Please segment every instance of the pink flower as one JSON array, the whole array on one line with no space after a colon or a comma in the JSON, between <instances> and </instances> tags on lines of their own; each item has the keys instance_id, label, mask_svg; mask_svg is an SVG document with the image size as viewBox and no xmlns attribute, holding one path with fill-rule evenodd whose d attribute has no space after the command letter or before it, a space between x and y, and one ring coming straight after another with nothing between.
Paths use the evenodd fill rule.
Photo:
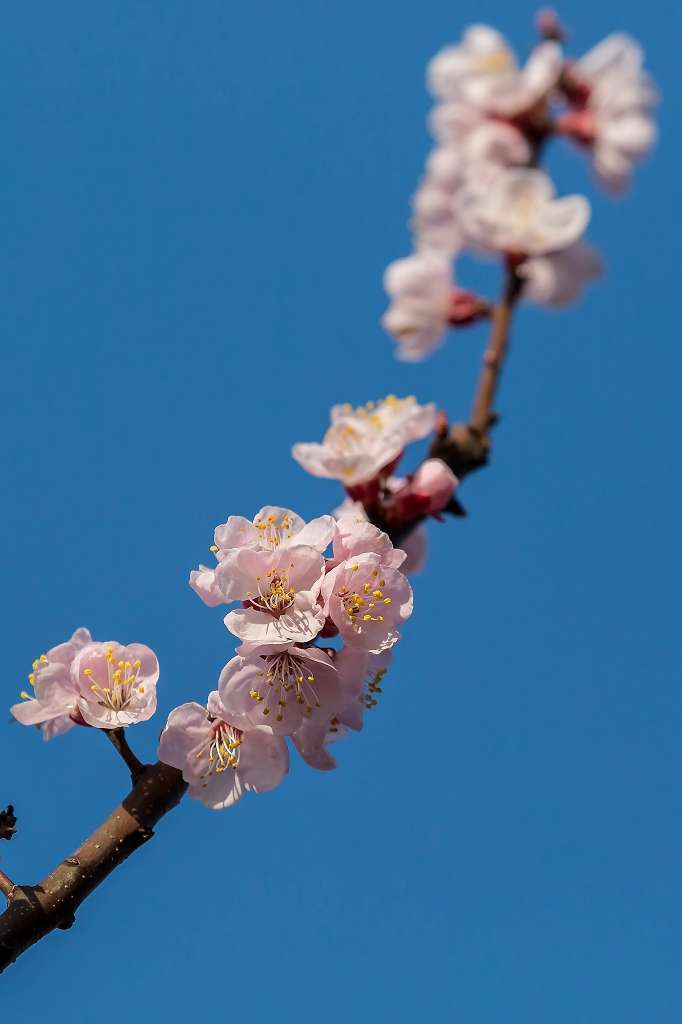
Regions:
<instances>
[{"instance_id":1,"label":"pink flower","mask_svg":"<svg viewBox=\"0 0 682 1024\"><path fill-rule=\"evenodd\" d=\"M415 527L400 541L407 558L401 570L407 575L415 575L423 571L426 564L428 549L428 533L424 524L420 524Z\"/></svg>"},{"instance_id":2,"label":"pink flower","mask_svg":"<svg viewBox=\"0 0 682 1024\"><path fill-rule=\"evenodd\" d=\"M114 641L88 644L81 649L71 666L71 676L80 694L78 707L85 721L91 726L107 729L123 727L150 719L156 711L156 686L159 676L159 665L154 651L142 644L132 644L124 646Z\"/></svg>"},{"instance_id":3,"label":"pink flower","mask_svg":"<svg viewBox=\"0 0 682 1024\"><path fill-rule=\"evenodd\" d=\"M390 395L382 401L354 409L349 405L336 405L331 412L331 425L322 443L299 443L293 447L292 454L302 467L315 476L341 480L346 487L362 484L389 473L400 457L405 446L412 441L423 438L433 430L436 413L435 405L420 406L412 395L402 400Z\"/></svg>"},{"instance_id":4,"label":"pink flower","mask_svg":"<svg viewBox=\"0 0 682 1024\"><path fill-rule=\"evenodd\" d=\"M583 241L577 241L567 248L557 253L533 257L524 261L518 268L519 275L525 279L523 298L532 302L556 308L563 308L576 300L585 286L600 277L602 273L602 262L600 256L593 248Z\"/></svg>"},{"instance_id":5,"label":"pink flower","mask_svg":"<svg viewBox=\"0 0 682 1024\"><path fill-rule=\"evenodd\" d=\"M33 681L35 697L12 707L12 715L24 724L45 724L44 733L46 739L68 730L67 718L73 722L105 729L118 728L150 719L156 710L156 685L159 675L158 661L153 651L144 645L132 644L125 647L115 642L90 642L88 630L78 630L70 642L61 645L38 659Z\"/></svg>"},{"instance_id":6,"label":"pink flower","mask_svg":"<svg viewBox=\"0 0 682 1024\"><path fill-rule=\"evenodd\" d=\"M335 652L334 663L343 682L344 702L335 714L326 723L305 719L291 738L303 760L312 767L322 771L336 768L336 760L329 751L328 746L345 737L349 729L359 731L363 728L363 711L377 704L376 695L381 692L380 684L391 660L389 651L378 655L347 648Z\"/></svg>"},{"instance_id":7,"label":"pink flower","mask_svg":"<svg viewBox=\"0 0 682 1024\"><path fill-rule=\"evenodd\" d=\"M90 632L85 628L80 628L75 631L70 640L58 645L34 660L28 680L34 691L33 697L25 691L21 692L22 702L13 706L10 710L15 719L25 725L40 725L45 741L68 731L76 724L84 724L78 709L78 692L71 678L70 667L79 651L87 644L92 642Z\"/></svg>"},{"instance_id":8,"label":"pink flower","mask_svg":"<svg viewBox=\"0 0 682 1024\"><path fill-rule=\"evenodd\" d=\"M460 43L441 50L429 64L428 79L431 90L439 99L463 101L494 114L510 117L523 115L546 100L558 81L563 62L560 47L554 42L543 42L536 47L523 69L519 69L513 53L500 33L484 25L473 25L465 32Z\"/></svg>"},{"instance_id":9,"label":"pink flower","mask_svg":"<svg viewBox=\"0 0 682 1024\"><path fill-rule=\"evenodd\" d=\"M362 513L357 515L351 511L345 514L336 522L333 543L333 551L334 565L360 554L373 553L379 556L383 565L397 570L405 560L405 554L402 550L394 548L393 544L388 535L368 521L361 505Z\"/></svg>"},{"instance_id":10,"label":"pink flower","mask_svg":"<svg viewBox=\"0 0 682 1024\"><path fill-rule=\"evenodd\" d=\"M423 524L419 524L401 539L402 550L405 556L405 560L400 567L403 573L408 576L421 572L425 566L428 546L428 536L427 531ZM368 522L366 510L361 502L347 498L335 511L335 516L339 519L350 517ZM387 488L394 493L398 491L407 483L403 478L391 477L386 482Z\"/></svg>"},{"instance_id":11,"label":"pink flower","mask_svg":"<svg viewBox=\"0 0 682 1024\"><path fill-rule=\"evenodd\" d=\"M227 614L224 621L228 629L244 641L260 645L311 641L324 625L324 617L318 603L318 597L325 567L324 557L312 547L293 546L275 550L247 548L237 548L227 551L215 572L216 584L225 602L241 601L245 606Z\"/></svg>"},{"instance_id":12,"label":"pink flower","mask_svg":"<svg viewBox=\"0 0 682 1024\"><path fill-rule=\"evenodd\" d=\"M459 205L459 213L469 240L484 249L504 252L511 255L542 255L564 249L575 242L584 231L590 217L590 207L587 199L579 195L556 198L553 184L548 176L539 170L527 168L516 168L500 172L490 187L481 187L473 183L461 193Z\"/></svg>"},{"instance_id":13,"label":"pink flower","mask_svg":"<svg viewBox=\"0 0 682 1024\"><path fill-rule=\"evenodd\" d=\"M364 553L343 561L326 575L322 588L325 614L331 618L345 642L350 646L375 653L379 653L393 646L399 638L398 626L408 618L412 611L412 591L406 578L402 573L386 564L380 554Z\"/></svg>"},{"instance_id":14,"label":"pink flower","mask_svg":"<svg viewBox=\"0 0 682 1024\"><path fill-rule=\"evenodd\" d=\"M423 462L412 477L408 478L401 489L397 490L390 502L389 509L391 523L407 522L425 516L438 514L447 506L458 484L458 480L450 468L441 459L428 459Z\"/></svg>"},{"instance_id":15,"label":"pink flower","mask_svg":"<svg viewBox=\"0 0 682 1024\"><path fill-rule=\"evenodd\" d=\"M267 725L277 734L292 734L305 719L326 723L341 703L341 684L337 670L328 655L318 648L289 645L278 650L253 651L245 657L238 655L225 666L220 674L219 689L222 703L228 714L246 716L253 723Z\"/></svg>"},{"instance_id":16,"label":"pink flower","mask_svg":"<svg viewBox=\"0 0 682 1024\"><path fill-rule=\"evenodd\" d=\"M180 770L189 786L189 794L214 810L225 808L235 804L247 790L256 793L273 790L288 771L289 758L285 741L266 727L254 726L246 720L227 714L220 701L219 694L215 691L209 695L207 708L195 703L184 704L172 711L160 739L158 755L161 761Z\"/></svg>"},{"instance_id":17,"label":"pink flower","mask_svg":"<svg viewBox=\"0 0 682 1024\"><path fill-rule=\"evenodd\" d=\"M215 568L208 567L200 563L199 569L190 571L189 585L208 607L215 607L225 602L222 592L217 582Z\"/></svg>"},{"instance_id":18,"label":"pink flower","mask_svg":"<svg viewBox=\"0 0 682 1024\"><path fill-rule=\"evenodd\" d=\"M327 515L319 517L307 523L299 516L291 510L274 506L266 506L259 511L252 522L240 516L230 516L226 523L216 528L215 535L215 544L221 553L237 548L262 548L274 551L295 546L307 546L321 553L326 549L331 541L334 527L333 518Z\"/></svg>"},{"instance_id":19,"label":"pink flower","mask_svg":"<svg viewBox=\"0 0 682 1024\"><path fill-rule=\"evenodd\" d=\"M229 551L240 548L263 549L273 551L294 546L306 546L322 553L329 545L334 527L333 517L327 516L319 517L307 523L292 510L273 506L266 506L259 511L252 521L240 516L230 516L226 523L219 525L214 532L215 542L211 549L219 563ZM217 580L215 569L201 565L190 573L190 585L208 606L212 607L226 602Z\"/></svg>"}]
</instances>

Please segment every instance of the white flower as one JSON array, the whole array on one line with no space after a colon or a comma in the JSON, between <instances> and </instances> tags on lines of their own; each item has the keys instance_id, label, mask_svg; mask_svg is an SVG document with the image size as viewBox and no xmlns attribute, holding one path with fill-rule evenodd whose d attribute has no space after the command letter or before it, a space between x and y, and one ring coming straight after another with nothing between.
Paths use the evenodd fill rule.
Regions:
<instances>
[{"instance_id":1,"label":"white flower","mask_svg":"<svg viewBox=\"0 0 682 1024\"><path fill-rule=\"evenodd\" d=\"M384 273L384 286L391 300L389 308L382 318L382 325L399 343L399 358L406 361L416 361L422 359L436 349L443 339L447 326L451 300L454 288L449 258L429 250L392 262Z\"/></svg>"},{"instance_id":2,"label":"white flower","mask_svg":"<svg viewBox=\"0 0 682 1024\"><path fill-rule=\"evenodd\" d=\"M484 113L460 102L439 105L431 116L431 127L439 143L428 158L424 178L412 199L413 213L411 225L415 250L433 249L451 258L464 246L464 234L457 215L456 200L458 192L472 179L481 185L491 182L502 167L527 165L531 158L530 146L522 133L512 125L488 118Z\"/></svg>"},{"instance_id":3,"label":"white flower","mask_svg":"<svg viewBox=\"0 0 682 1024\"><path fill-rule=\"evenodd\" d=\"M583 241L578 241L564 250L548 255L532 257L520 265L518 272L525 281L523 292L523 298L533 302L551 307L560 308L567 306L576 300L585 286L600 277L602 272L602 262L600 256L593 248Z\"/></svg>"},{"instance_id":4,"label":"white flower","mask_svg":"<svg viewBox=\"0 0 682 1024\"><path fill-rule=\"evenodd\" d=\"M462 100L489 112L510 117L528 112L537 104L545 100L558 81L563 61L560 47L554 42L543 42L536 47L524 68L519 70L514 54L500 33L486 25L473 25L465 32L460 43L441 50L430 62L427 73L428 83L432 93L442 100Z\"/></svg>"},{"instance_id":5,"label":"white flower","mask_svg":"<svg viewBox=\"0 0 682 1024\"><path fill-rule=\"evenodd\" d=\"M613 191L620 191L627 185L634 163L645 156L655 142L656 132L653 111L658 99L656 91L649 77L643 69L643 53L636 41L623 34L615 34L608 37L576 63L572 71L587 88L587 101L585 109L562 118L564 127L575 125L577 137L591 144L595 169L602 183Z\"/></svg>"},{"instance_id":6,"label":"white flower","mask_svg":"<svg viewBox=\"0 0 682 1024\"><path fill-rule=\"evenodd\" d=\"M480 187L474 182L462 192L458 205L460 219L470 241L485 249L520 255L542 255L569 247L583 232L590 218L590 205L584 197L576 195L556 199L553 184L547 175L537 169L515 168L500 173L489 187Z\"/></svg>"},{"instance_id":7,"label":"white flower","mask_svg":"<svg viewBox=\"0 0 682 1024\"><path fill-rule=\"evenodd\" d=\"M454 196L465 180L465 168L461 155L451 150L450 152L441 151L437 153L437 167L439 176L427 174L412 198L413 215L410 222L415 250L421 251L431 251L450 258L454 257L463 246L464 239L462 230L457 218L454 202ZM444 173L446 169L451 173L451 180L447 180Z\"/></svg>"},{"instance_id":8,"label":"white flower","mask_svg":"<svg viewBox=\"0 0 682 1024\"><path fill-rule=\"evenodd\" d=\"M531 148L524 134L512 124L488 116L470 105L455 101L436 105L429 118L431 131L439 144L459 155L460 164L492 163L504 166L527 165L531 159Z\"/></svg>"},{"instance_id":9,"label":"white flower","mask_svg":"<svg viewBox=\"0 0 682 1024\"><path fill-rule=\"evenodd\" d=\"M408 443L423 438L433 430L436 414L435 404L420 406L413 395L400 399L392 394L377 403L372 402L355 409L348 404L334 406L331 411L331 424L325 435L322 443L297 443L292 450L292 454L302 467L314 476L341 480L347 488L375 480L392 469Z\"/></svg>"}]
</instances>

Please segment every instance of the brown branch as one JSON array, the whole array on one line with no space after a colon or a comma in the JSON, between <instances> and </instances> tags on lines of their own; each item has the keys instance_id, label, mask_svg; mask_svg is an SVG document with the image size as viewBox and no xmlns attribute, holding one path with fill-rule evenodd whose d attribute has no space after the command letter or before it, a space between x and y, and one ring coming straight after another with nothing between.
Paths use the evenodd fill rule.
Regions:
<instances>
[{"instance_id":1,"label":"brown branch","mask_svg":"<svg viewBox=\"0 0 682 1024\"><path fill-rule=\"evenodd\" d=\"M494 308L490 335L476 389L469 421L465 423L457 423L448 430L446 426L437 433L430 448L429 457L442 459L449 465L459 480L487 463L490 449L490 430L497 418L493 408L504 363L508 350L511 320L514 308L522 290L523 281L511 261L507 265L506 276L501 297Z\"/></svg>"},{"instance_id":2,"label":"brown branch","mask_svg":"<svg viewBox=\"0 0 682 1024\"><path fill-rule=\"evenodd\" d=\"M181 772L160 762L145 768L128 796L79 848L36 886L14 885L2 874L11 889L6 890L1 879L0 887L8 898L8 908L0 917L0 972L15 961L22 953L53 930L69 928L74 922L76 909L104 879L130 855L153 836L153 828L162 817L178 804L186 789Z\"/></svg>"},{"instance_id":3,"label":"brown branch","mask_svg":"<svg viewBox=\"0 0 682 1024\"><path fill-rule=\"evenodd\" d=\"M13 894L15 887L15 885L9 877L0 869L0 892L4 894L9 902Z\"/></svg>"},{"instance_id":4,"label":"brown branch","mask_svg":"<svg viewBox=\"0 0 682 1024\"><path fill-rule=\"evenodd\" d=\"M495 419L493 406L501 372L508 346L512 311L521 289L522 280L513 267L508 267L502 295L493 312L493 319L489 344L484 356L483 367L481 371L469 421L470 428L485 437Z\"/></svg>"}]
</instances>

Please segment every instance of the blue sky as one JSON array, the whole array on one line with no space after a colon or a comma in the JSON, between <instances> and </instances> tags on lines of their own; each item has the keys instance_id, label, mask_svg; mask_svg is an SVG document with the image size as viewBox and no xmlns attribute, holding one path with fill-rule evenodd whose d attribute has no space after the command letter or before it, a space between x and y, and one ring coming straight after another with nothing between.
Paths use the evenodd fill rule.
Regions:
<instances>
[{"instance_id":1,"label":"blue sky","mask_svg":"<svg viewBox=\"0 0 682 1024\"><path fill-rule=\"evenodd\" d=\"M525 307L517 318L492 466L462 488L469 519L432 528L429 568L416 582L415 612L364 734L344 744L337 773L317 774L297 762L284 787L217 816L188 801L159 827L157 836L82 907L74 930L49 937L2 978L2 1007L12 1019L81 1022L155 1019L435 1022L478 1024L669 1024L682 1010L680 857L682 853L679 652L679 382L682 360L675 321L680 274L674 191L679 187L679 11L671 4L576 0L563 10L577 53L617 28L640 37L663 92L662 141L625 202L599 196L578 153L557 148L550 162L563 191L586 191L595 202L590 237L605 253L609 274L577 308L558 316ZM428 364L397 364L380 328L383 267L408 250L407 207L426 153L424 67L430 56L473 20L494 22L523 50L532 41L532 4L385 1L246 5L129 2L24 3L5 10L0 43L2 105L0 307L4 334L0 442L6 479L1 507L6 705L13 702L34 656L85 624L99 637L149 643L162 661L159 717L129 736L140 755L149 758L168 710L211 689L232 648L219 611L206 610L185 584L188 570L206 556L214 525L231 513L251 514L267 501L317 515L339 503L336 485L308 478L288 456L291 443L319 437L332 402L413 393L464 416L485 336L483 327L460 334ZM3 721L0 725L0 802L17 805L21 834L0 850L1 866L19 881L34 882L74 848L125 792L126 775L100 734L82 729L46 746L34 733ZM496 275L487 266L462 280L493 289Z\"/></svg>"}]
</instances>

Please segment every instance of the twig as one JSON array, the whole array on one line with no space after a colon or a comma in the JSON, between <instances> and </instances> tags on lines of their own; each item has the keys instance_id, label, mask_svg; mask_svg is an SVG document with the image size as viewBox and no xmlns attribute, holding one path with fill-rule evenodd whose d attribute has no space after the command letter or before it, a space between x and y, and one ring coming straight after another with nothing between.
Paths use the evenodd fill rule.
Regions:
<instances>
[{"instance_id":1,"label":"twig","mask_svg":"<svg viewBox=\"0 0 682 1024\"><path fill-rule=\"evenodd\" d=\"M16 832L16 817L14 813L14 807L10 804L6 809L0 811L0 839L11 841Z\"/></svg>"},{"instance_id":2,"label":"twig","mask_svg":"<svg viewBox=\"0 0 682 1024\"><path fill-rule=\"evenodd\" d=\"M513 266L508 265L502 296L493 311L493 319L489 344L484 356L483 366L481 371L469 421L469 427L485 438L495 418L493 406L501 372L508 346L512 311L520 293L523 281Z\"/></svg>"},{"instance_id":3,"label":"twig","mask_svg":"<svg viewBox=\"0 0 682 1024\"><path fill-rule=\"evenodd\" d=\"M490 430L498 419L493 409L502 369L508 350L510 327L513 310L523 288L523 281L512 262L508 262L502 295L494 308L490 335L477 385L469 421L465 423L456 423L448 431L446 423L441 425L434 438L429 451L429 457L442 459L453 471L460 481L467 475L487 463L490 449Z\"/></svg>"},{"instance_id":4,"label":"twig","mask_svg":"<svg viewBox=\"0 0 682 1024\"><path fill-rule=\"evenodd\" d=\"M124 728L118 728L109 730L102 730L113 746L124 761L130 772L132 782L134 785L144 771L146 766L141 763L128 744Z\"/></svg>"},{"instance_id":5,"label":"twig","mask_svg":"<svg viewBox=\"0 0 682 1024\"><path fill-rule=\"evenodd\" d=\"M79 848L36 886L14 886L8 908L0 917L0 972L15 961L22 953L53 930L69 928L74 922L76 910L97 886L131 854L153 836L153 828L160 819L179 803L187 787L180 772L158 761L145 769L128 796Z\"/></svg>"}]
</instances>

